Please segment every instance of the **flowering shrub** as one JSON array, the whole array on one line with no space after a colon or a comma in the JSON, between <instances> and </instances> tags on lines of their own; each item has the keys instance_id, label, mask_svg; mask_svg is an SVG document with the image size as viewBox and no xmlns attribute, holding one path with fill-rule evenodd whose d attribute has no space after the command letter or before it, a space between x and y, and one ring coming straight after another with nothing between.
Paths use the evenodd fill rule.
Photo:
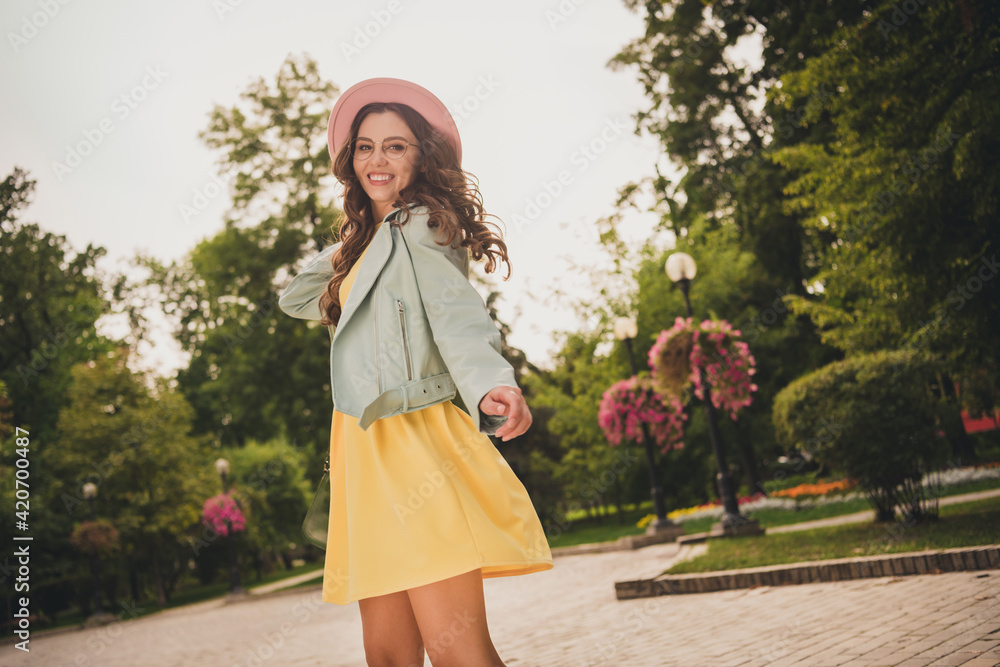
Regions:
<instances>
[{"instance_id":1,"label":"flowering shrub","mask_svg":"<svg viewBox=\"0 0 1000 667\"><path fill-rule=\"evenodd\" d=\"M119 549L119 534L116 528L104 518L91 521L84 521L75 526L70 538L70 543L81 552L88 554L97 554L103 557L111 555Z\"/></svg>"},{"instance_id":2,"label":"flowering shrub","mask_svg":"<svg viewBox=\"0 0 1000 667\"><path fill-rule=\"evenodd\" d=\"M701 516L719 513L720 515L723 510L722 500L716 499L711 502L689 508L677 509L667 514L668 519L676 521L683 521L686 519L695 518L695 515ZM764 494L759 492L750 495L741 497L737 499L738 506L743 506L765 498Z\"/></svg>"},{"instance_id":3,"label":"flowering shrub","mask_svg":"<svg viewBox=\"0 0 1000 667\"><path fill-rule=\"evenodd\" d=\"M963 468L951 468L925 475L922 481L923 485L930 487L947 486L986 479L1000 479L1000 463L990 462Z\"/></svg>"},{"instance_id":4,"label":"flowering shrub","mask_svg":"<svg viewBox=\"0 0 1000 667\"><path fill-rule=\"evenodd\" d=\"M666 395L679 397L689 383L694 384L696 398L704 399L703 378L710 385L712 402L716 408L727 410L734 421L739 410L752 404L752 394L759 387L751 381L755 371L755 361L746 342L738 339L741 333L724 320L705 320L696 326L692 319L677 317L672 329L662 330L649 353L648 360L655 388Z\"/></svg>"},{"instance_id":5,"label":"flowering shrub","mask_svg":"<svg viewBox=\"0 0 1000 667\"><path fill-rule=\"evenodd\" d=\"M202 522L205 526L213 528L217 533L223 536L228 535L230 526L234 533L245 530L245 518L236 501L230 494L222 493L206 500L203 506Z\"/></svg>"},{"instance_id":6,"label":"flowering shrub","mask_svg":"<svg viewBox=\"0 0 1000 667\"><path fill-rule=\"evenodd\" d=\"M683 447L683 423L686 418L681 404L677 396L665 401L663 396L656 392L648 378L640 379L634 376L630 379L617 382L604 392L598 414L599 424L612 446L618 446L623 440L643 443L642 423L647 424L651 438L662 452Z\"/></svg>"},{"instance_id":7,"label":"flowering shrub","mask_svg":"<svg viewBox=\"0 0 1000 667\"><path fill-rule=\"evenodd\" d=\"M843 479L832 482L826 482L813 484L809 483L804 483L797 486L786 489L773 492L771 495L775 497L786 497L794 499L802 497L821 496L840 491L846 491L854 487L857 483L852 480L847 479Z\"/></svg>"}]
</instances>

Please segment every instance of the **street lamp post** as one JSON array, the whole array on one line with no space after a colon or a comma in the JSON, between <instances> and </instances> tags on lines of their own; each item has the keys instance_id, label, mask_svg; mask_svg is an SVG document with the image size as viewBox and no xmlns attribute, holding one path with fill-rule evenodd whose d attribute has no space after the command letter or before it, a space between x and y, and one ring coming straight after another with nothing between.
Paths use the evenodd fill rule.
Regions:
<instances>
[{"instance_id":1,"label":"street lamp post","mask_svg":"<svg viewBox=\"0 0 1000 667\"><path fill-rule=\"evenodd\" d=\"M717 464L717 487L723 502L724 513L721 522L722 533L727 535L761 533L758 521L747 518L740 513L733 480L729 472L717 424L715 411L711 398L711 388L700 366L696 369L704 392L704 407L708 424L710 438ZM688 317L693 317L689 296L690 281L695 277L697 268L694 259L688 254L681 252L674 252L667 258L665 269L669 278L680 286L683 294Z\"/></svg>"},{"instance_id":2,"label":"street lamp post","mask_svg":"<svg viewBox=\"0 0 1000 667\"><path fill-rule=\"evenodd\" d=\"M100 589L99 556L96 550L91 556L91 568L94 581L94 611L93 616L99 618L104 615ZM91 522L95 521L95 515L93 507L93 502L98 490L96 484L92 482L88 482L82 486L83 497L88 501L89 518Z\"/></svg>"},{"instance_id":3,"label":"street lamp post","mask_svg":"<svg viewBox=\"0 0 1000 667\"><path fill-rule=\"evenodd\" d=\"M665 503L653 452L651 437L648 426L644 420L640 424L642 431L651 487L651 492L657 519L650 525L649 532L674 531L679 527L666 516ZM614 331L616 338L624 342L627 350L632 373L634 377L638 375L632 344L633 339L637 336L637 325L634 319L622 317L615 320Z\"/></svg>"},{"instance_id":4,"label":"street lamp post","mask_svg":"<svg viewBox=\"0 0 1000 667\"><path fill-rule=\"evenodd\" d=\"M228 539L230 560L231 594L241 594L245 592L241 584L235 546L235 534L232 528L232 524L228 517L226 520L228 531ZM223 493L227 493L227 475L229 471L229 464L227 460L223 458L219 458L215 463L215 467L221 478Z\"/></svg>"}]
</instances>

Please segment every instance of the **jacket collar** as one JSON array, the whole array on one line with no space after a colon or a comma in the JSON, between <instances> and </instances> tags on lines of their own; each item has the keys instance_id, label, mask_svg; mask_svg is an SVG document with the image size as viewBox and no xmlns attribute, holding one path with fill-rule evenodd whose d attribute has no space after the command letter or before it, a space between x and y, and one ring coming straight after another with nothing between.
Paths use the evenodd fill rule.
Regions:
<instances>
[{"instance_id":1,"label":"jacket collar","mask_svg":"<svg viewBox=\"0 0 1000 667\"><path fill-rule=\"evenodd\" d=\"M400 208L395 208L381 223L369 245L347 297L346 303L342 304L342 312L337 328L337 332L341 331L344 325L356 311L371 289L382 270L390 255L393 243L391 226L387 221L394 219Z\"/></svg>"}]
</instances>

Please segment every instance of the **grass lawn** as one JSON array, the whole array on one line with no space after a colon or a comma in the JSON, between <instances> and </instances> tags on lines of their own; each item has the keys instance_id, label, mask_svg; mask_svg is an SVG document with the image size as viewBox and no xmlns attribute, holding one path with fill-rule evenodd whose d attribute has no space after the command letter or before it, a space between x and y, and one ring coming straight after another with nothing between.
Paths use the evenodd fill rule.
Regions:
<instances>
[{"instance_id":1,"label":"grass lawn","mask_svg":"<svg viewBox=\"0 0 1000 667\"><path fill-rule=\"evenodd\" d=\"M908 527L901 523L884 524L870 523L850 524L805 531L739 538L709 540L707 554L692 560L679 563L665 572L672 574L702 572L818 560L992 544L1000 541L1000 496L978 501L941 507L939 520Z\"/></svg>"},{"instance_id":2,"label":"grass lawn","mask_svg":"<svg viewBox=\"0 0 1000 667\"><path fill-rule=\"evenodd\" d=\"M643 534L646 529L637 527L636 523L643 517L653 512L651 500L633 509L626 509L622 515L624 525L620 525L619 518L613 511L601 519L581 518L564 523L562 527L557 525L550 528L547 532L548 543L551 548L570 546L617 540L621 536Z\"/></svg>"},{"instance_id":3,"label":"grass lawn","mask_svg":"<svg viewBox=\"0 0 1000 667\"><path fill-rule=\"evenodd\" d=\"M643 534L646 530L636 527L636 521L653 512L651 501L647 501L635 509L629 509L624 512L625 525L621 526L613 510L601 521L587 517L583 512L573 515L564 530L553 529L549 531L549 546L552 548L617 540L621 536ZM749 514L756 519L765 527L775 527L872 510L870 505L864 497L837 503L797 510L765 509ZM970 493L978 491L1000 488L1000 479L988 479L953 485L941 490L941 497ZM688 520L682 523L686 534L707 532L718 519L707 517Z\"/></svg>"}]
</instances>

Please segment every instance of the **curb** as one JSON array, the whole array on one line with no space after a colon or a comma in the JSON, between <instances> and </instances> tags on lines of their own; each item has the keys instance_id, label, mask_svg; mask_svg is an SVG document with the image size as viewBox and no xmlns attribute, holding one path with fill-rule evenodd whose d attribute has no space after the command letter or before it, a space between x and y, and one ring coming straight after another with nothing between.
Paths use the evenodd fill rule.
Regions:
<instances>
[{"instance_id":1,"label":"curb","mask_svg":"<svg viewBox=\"0 0 1000 667\"><path fill-rule=\"evenodd\" d=\"M323 585L321 580L320 582L307 586L298 585L277 589L262 593L251 593L244 597L239 599L234 599L227 601L227 604L237 603L246 601L264 599L286 595L316 591L321 591Z\"/></svg>"},{"instance_id":2,"label":"curb","mask_svg":"<svg viewBox=\"0 0 1000 667\"><path fill-rule=\"evenodd\" d=\"M675 542L679 544L683 533L683 527L677 526L673 529L663 530L653 533L624 536L612 541L553 548L549 549L553 557L560 556L585 554L638 549L651 545Z\"/></svg>"},{"instance_id":3,"label":"curb","mask_svg":"<svg viewBox=\"0 0 1000 667\"><path fill-rule=\"evenodd\" d=\"M985 546L893 554L864 558L847 558L702 573L660 576L652 579L615 582L616 598L622 600L669 595L700 593L770 586L776 586L922 574L1000 569L1000 544Z\"/></svg>"}]
</instances>

